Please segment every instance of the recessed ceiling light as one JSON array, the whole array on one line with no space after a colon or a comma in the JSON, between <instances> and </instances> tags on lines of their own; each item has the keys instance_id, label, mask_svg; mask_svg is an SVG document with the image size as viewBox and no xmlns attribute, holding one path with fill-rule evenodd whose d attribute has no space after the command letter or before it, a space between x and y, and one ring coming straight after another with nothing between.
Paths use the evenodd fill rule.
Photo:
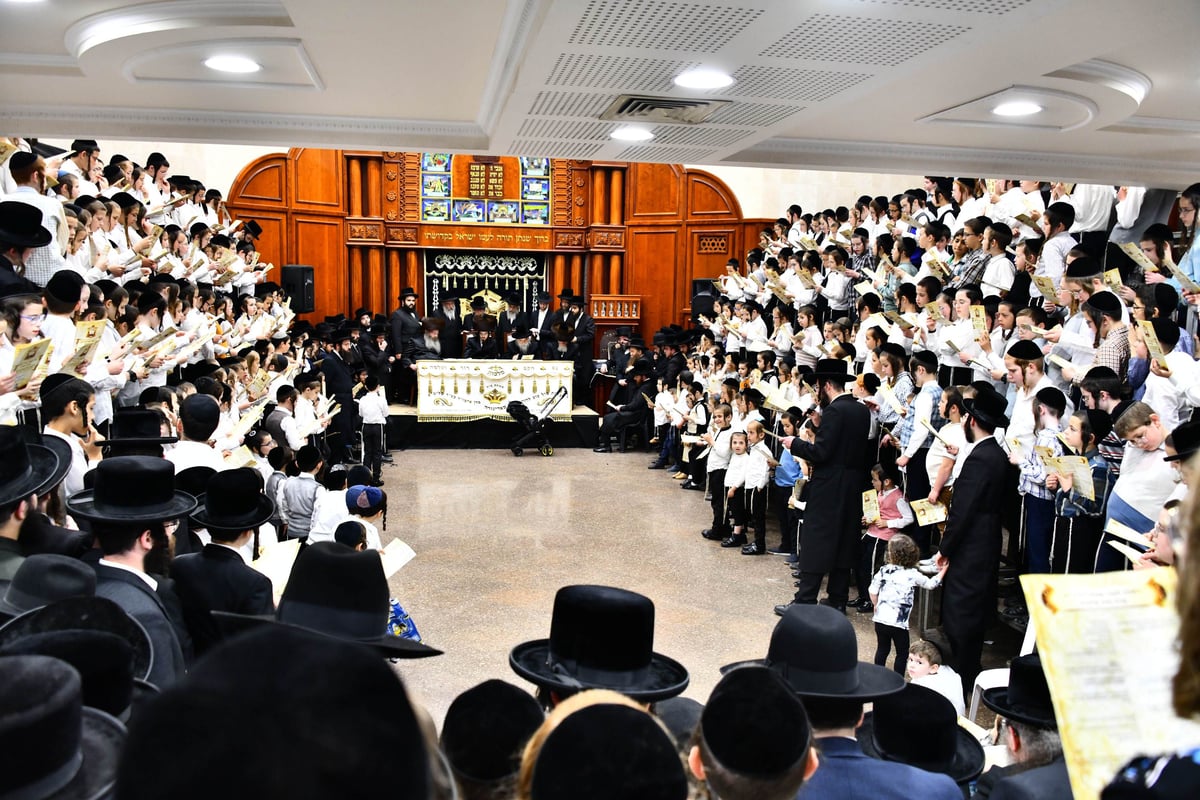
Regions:
<instances>
[{"instance_id":1,"label":"recessed ceiling light","mask_svg":"<svg viewBox=\"0 0 1200 800\"><path fill-rule=\"evenodd\" d=\"M237 55L216 55L204 60L204 66L216 71L241 74L257 72L261 69L261 65L249 58Z\"/></svg>"},{"instance_id":2,"label":"recessed ceiling light","mask_svg":"<svg viewBox=\"0 0 1200 800\"><path fill-rule=\"evenodd\" d=\"M724 88L734 83L734 79L726 73L713 69L699 68L684 72L674 78L674 83L683 88L705 90Z\"/></svg>"},{"instance_id":3,"label":"recessed ceiling light","mask_svg":"<svg viewBox=\"0 0 1200 800\"><path fill-rule=\"evenodd\" d=\"M993 109L994 115L1010 117L1029 116L1038 113L1043 110L1042 106L1030 101L1011 101L1000 104Z\"/></svg>"},{"instance_id":4,"label":"recessed ceiling light","mask_svg":"<svg viewBox=\"0 0 1200 800\"><path fill-rule=\"evenodd\" d=\"M647 141L654 138L654 134L649 130L644 128L628 126L624 126L614 130L610 133L611 138L623 141Z\"/></svg>"}]
</instances>

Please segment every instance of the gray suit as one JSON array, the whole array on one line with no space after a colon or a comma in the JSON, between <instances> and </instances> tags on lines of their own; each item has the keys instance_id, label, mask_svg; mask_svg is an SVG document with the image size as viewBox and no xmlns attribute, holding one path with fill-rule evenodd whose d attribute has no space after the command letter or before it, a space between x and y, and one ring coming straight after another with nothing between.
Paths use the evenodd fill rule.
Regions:
<instances>
[{"instance_id":1,"label":"gray suit","mask_svg":"<svg viewBox=\"0 0 1200 800\"><path fill-rule=\"evenodd\" d=\"M153 660L149 681L164 689L183 676L186 670L182 649L163 602L144 580L130 572L103 564L96 564L97 582L96 595L113 601L144 627L149 635L152 644Z\"/></svg>"}]
</instances>

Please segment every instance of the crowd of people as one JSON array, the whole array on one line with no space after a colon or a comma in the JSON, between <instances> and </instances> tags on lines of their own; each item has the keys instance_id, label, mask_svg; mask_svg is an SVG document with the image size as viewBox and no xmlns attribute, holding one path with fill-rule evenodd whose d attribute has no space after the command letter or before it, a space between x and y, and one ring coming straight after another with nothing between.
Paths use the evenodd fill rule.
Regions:
<instances>
[{"instance_id":1,"label":"crowd of people","mask_svg":"<svg viewBox=\"0 0 1200 800\"><path fill-rule=\"evenodd\" d=\"M984 693L1012 765L985 772L981 746L956 724L979 669L985 636L998 613L1020 628L1028 619L1011 578L1022 572L1092 572L1181 562L1189 480L1181 465L1200 448L1200 369L1194 360L1200 258L1192 244L1199 193L930 177L925 187L808 216L794 205L747 257L692 300L693 326L666 326L645 342L634 328L619 329L600 374L613 387L597 450L639 442L713 513L703 536L738 554L784 556L797 583L762 661L732 665L705 705L683 700L687 667L653 651L653 601L622 589L578 585L559 590L547 639L514 646L509 663L538 693L491 680L456 699L439 735L384 660L438 656L389 592L382 559L388 402L407 400L417 360L436 358L549 358L575 362L578 397L590 386L595 325L572 289L525 312L516 296L496 315L478 297L467 316L454 295L422 318L412 288L389 317L363 308L313 324L298 319L254 247L259 226L230 219L217 191L177 174L160 152L139 165L80 139L66 153L10 138L0 179L0 621L0 737L19 758L3 781L26 796L198 796L239 784L258 794L365 795L386 786L409 797L717 796L727 798L882 796L1061 796L1067 781L1048 690L1036 655L1014 659L1009 688ZM283 594L247 562L288 539L300 544ZM908 640L917 594L940 588L940 641ZM1187 606L1177 712L1195 714L1195 650ZM1186 769L1186 758L1129 766L1111 796ZM873 615L876 663L860 664L848 609ZM301 751L285 775L262 766ZM198 758L178 759L180 740L195 744ZM342 681L312 681L317 669Z\"/></svg>"}]
</instances>

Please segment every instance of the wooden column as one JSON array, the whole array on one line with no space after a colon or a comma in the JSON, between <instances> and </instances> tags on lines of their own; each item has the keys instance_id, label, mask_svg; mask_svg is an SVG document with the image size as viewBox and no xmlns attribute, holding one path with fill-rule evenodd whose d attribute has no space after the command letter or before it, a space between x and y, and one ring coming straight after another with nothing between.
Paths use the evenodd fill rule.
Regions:
<instances>
[{"instance_id":1,"label":"wooden column","mask_svg":"<svg viewBox=\"0 0 1200 800\"><path fill-rule=\"evenodd\" d=\"M561 254L555 254L552 259L551 274L551 287L553 287L551 293L556 295L564 287L568 285L566 256Z\"/></svg>"},{"instance_id":2,"label":"wooden column","mask_svg":"<svg viewBox=\"0 0 1200 800\"><path fill-rule=\"evenodd\" d=\"M348 307L351 311L363 305L363 248L351 246L348 252L348 290L349 298Z\"/></svg>"},{"instance_id":3,"label":"wooden column","mask_svg":"<svg viewBox=\"0 0 1200 800\"><path fill-rule=\"evenodd\" d=\"M584 289L583 254L573 254L570 256L568 280L569 284L577 294L582 294Z\"/></svg>"},{"instance_id":4,"label":"wooden column","mask_svg":"<svg viewBox=\"0 0 1200 800\"><path fill-rule=\"evenodd\" d=\"M424 295L420 280L421 268L421 253L416 250L406 250L405 255L405 264L403 286L412 286L418 295ZM425 298L421 296L417 301L418 314L422 315L426 313L423 309L425 308Z\"/></svg>"},{"instance_id":5,"label":"wooden column","mask_svg":"<svg viewBox=\"0 0 1200 800\"><path fill-rule=\"evenodd\" d=\"M622 294L622 255L614 253L608 255L607 274L607 293L614 294Z\"/></svg>"},{"instance_id":6,"label":"wooden column","mask_svg":"<svg viewBox=\"0 0 1200 800\"><path fill-rule=\"evenodd\" d=\"M367 161L366 200L366 215L374 217L382 216L382 165L380 161L372 159Z\"/></svg>"},{"instance_id":7,"label":"wooden column","mask_svg":"<svg viewBox=\"0 0 1200 800\"><path fill-rule=\"evenodd\" d=\"M609 198L609 216L608 223L612 225L624 225L623 212L624 190L623 184L624 172L620 169L611 169L611 176Z\"/></svg>"},{"instance_id":8,"label":"wooden column","mask_svg":"<svg viewBox=\"0 0 1200 800\"><path fill-rule=\"evenodd\" d=\"M367 253L367 267L366 288L364 292L364 305L377 313L382 313L386 296L384 292L385 276L383 267L384 251L377 247L371 247Z\"/></svg>"},{"instance_id":9,"label":"wooden column","mask_svg":"<svg viewBox=\"0 0 1200 800\"><path fill-rule=\"evenodd\" d=\"M606 187L605 173L603 169L598 168L593 171L592 179L592 204L593 224L607 224L608 203L606 201Z\"/></svg>"},{"instance_id":10,"label":"wooden column","mask_svg":"<svg viewBox=\"0 0 1200 800\"><path fill-rule=\"evenodd\" d=\"M349 216L362 216L363 212L362 201L363 196L362 175L362 166L360 160L356 158L349 158L348 190L349 210Z\"/></svg>"},{"instance_id":11,"label":"wooden column","mask_svg":"<svg viewBox=\"0 0 1200 800\"><path fill-rule=\"evenodd\" d=\"M401 269L401 250L387 250L387 279L384 291L384 303L379 313L387 314L399 307L399 295L402 288Z\"/></svg>"}]
</instances>

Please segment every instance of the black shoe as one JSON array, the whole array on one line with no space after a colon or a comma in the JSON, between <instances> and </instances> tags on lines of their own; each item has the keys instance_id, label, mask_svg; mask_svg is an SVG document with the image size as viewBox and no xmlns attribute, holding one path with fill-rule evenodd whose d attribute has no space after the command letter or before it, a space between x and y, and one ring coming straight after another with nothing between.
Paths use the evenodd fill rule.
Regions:
<instances>
[{"instance_id":1,"label":"black shoe","mask_svg":"<svg viewBox=\"0 0 1200 800\"><path fill-rule=\"evenodd\" d=\"M776 547L768 548L767 552L774 555L791 555L791 548L781 545Z\"/></svg>"},{"instance_id":2,"label":"black shoe","mask_svg":"<svg viewBox=\"0 0 1200 800\"><path fill-rule=\"evenodd\" d=\"M798 570L792 570L791 574L793 578L798 579L802 578L802 573Z\"/></svg>"},{"instance_id":3,"label":"black shoe","mask_svg":"<svg viewBox=\"0 0 1200 800\"><path fill-rule=\"evenodd\" d=\"M747 540L744 534L734 534L722 540L720 545L724 548L731 548L746 545Z\"/></svg>"},{"instance_id":4,"label":"black shoe","mask_svg":"<svg viewBox=\"0 0 1200 800\"><path fill-rule=\"evenodd\" d=\"M697 491L703 491L704 489L703 485L694 482L690 480L685 480L680 486L681 489Z\"/></svg>"},{"instance_id":5,"label":"black shoe","mask_svg":"<svg viewBox=\"0 0 1200 800\"><path fill-rule=\"evenodd\" d=\"M648 466L648 469L657 470L666 469L666 462L662 461L655 461Z\"/></svg>"},{"instance_id":6,"label":"black shoe","mask_svg":"<svg viewBox=\"0 0 1200 800\"><path fill-rule=\"evenodd\" d=\"M872 613L875 607L873 603L869 600L862 600L854 606L859 613Z\"/></svg>"},{"instance_id":7,"label":"black shoe","mask_svg":"<svg viewBox=\"0 0 1200 800\"><path fill-rule=\"evenodd\" d=\"M394 463L393 457L389 454L383 454L380 459L385 463Z\"/></svg>"},{"instance_id":8,"label":"black shoe","mask_svg":"<svg viewBox=\"0 0 1200 800\"><path fill-rule=\"evenodd\" d=\"M759 549L757 543L751 543L741 548L741 555L765 555L767 551Z\"/></svg>"},{"instance_id":9,"label":"black shoe","mask_svg":"<svg viewBox=\"0 0 1200 800\"><path fill-rule=\"evenodd\" d=\"M830 602L829 598L824 598L819 601L819 605L828 606L844 614L846 611L846 606L843 604L835 604Z\"/></svg>"},{"instance_id":10,"label":"black shoe","mask_svg":"<svg viewBox=\"0 0 1200 800\"><path fill-rule=\"evenodd\" d=\"M722 541L724 538L721 533L717 532L712 529L706 529L701 532L701 536L706 539L716 541Z\"/></svg>"},{"instance_id":11,"label":"black shoe","mask_svg":"<svg viewBox=\"0 0 1200 800\"><path fill-rule=\"evenodd\" d=\"M383 487L384 483L382 480L376 479L372 481L371 486L376 487Z\"/></svg>"},{"instance_id":12,"label":"black shoe","mask_svg":"<svg viewBox=\"0 0 1200 800\"><path fill-rule=\"evenodd\" d=\"M612 453L612 448L608 445L601 445L593 448L593 452L598 453Z\"/></svg>"},{"instance_id":13,"label":"black shoe","mask_svg":"<svg viewBox=\"0 0 1200 800\"><path fill-rule=\"evenodd\" d=\"M788 564L796 564L799 560L798 555L794 554L789 554L785 560Z\"/></svg>"},{"instance_id":14,"label":"black shoe","mask_svg":"<svg viewBox=\"0 0 1200 800\"><path fill-rule=\"evenodd\" d=\"M786 604L780 604L774 606L774 612L776 615L781 617L784 616L787 611L794 603L788 603Z\"/></svg>"}]
</instances>

